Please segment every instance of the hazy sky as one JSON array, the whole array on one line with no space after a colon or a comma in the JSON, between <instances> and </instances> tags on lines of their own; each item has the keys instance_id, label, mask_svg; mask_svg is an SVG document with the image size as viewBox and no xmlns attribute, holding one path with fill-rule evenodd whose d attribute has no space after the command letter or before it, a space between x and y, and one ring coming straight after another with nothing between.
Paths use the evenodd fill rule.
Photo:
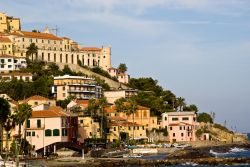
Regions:
<instances>
[{"instance_id":1,"label":"hazy sky","mask_svg":"<svg viewBox=\"0 0 250 167\"><path fill-rule=\"evenodd\" d=\"M23 31L35 29L43 30L46 25L51 28L58 27L60 36L67 36L86 46L112 46L112 64L115 68L120 62L127 64L131 77L152 77L158 80L163 87L172 91L178 96L184 97L188 104L196 103L201 112L216 112L216 122L223 123L226 119L227 127L243 132L250 131L250 37L250 0L244 0L41 0L0 0L0 11L5 12L13 16L21 18Z\"/></svg>"}]
</instances>

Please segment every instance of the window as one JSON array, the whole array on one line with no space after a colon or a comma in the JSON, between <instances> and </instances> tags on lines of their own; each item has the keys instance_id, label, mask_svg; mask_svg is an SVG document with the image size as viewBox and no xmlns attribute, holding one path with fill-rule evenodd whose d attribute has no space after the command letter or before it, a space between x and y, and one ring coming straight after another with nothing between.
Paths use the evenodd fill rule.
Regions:
<instances>
[{"instance_id":1,"label":"window","mask_svg":"<svg viewBox=\"0 0 250 167\"><path fill-rule=\"evenodd\" d=\"M173 121L178 121L178 118L177 117L173 117L172 120Z\"/></svg>"},{"instance_id":2,"label":"window","mask_svg":"<svg viewBox=\"0 0 250 167\"><path fill-rule=\"evenodd\" d=\"M54 62L56 62L56 54L54 54Z\"/></svg>"},{"instance_id":3,"label":"window","mask_svg":"<svg viewBox=\"0 0 250 167\"><path fill-rule=\"evenodd\" d=\"M30 120L27 120L26 127L26 128L30 128Z\"/></svg>"},{"instance_id":4,"label":"window","mask_svg":"<svg viewBox=\"0 0 250 167\"><path fill-rule=\"evenodd\" d=\"M114 127L114 131L116 131L116 127Z\"/></svg>"},{"instance_id":5,"label":"window","mask_svg":"<svg viewBox=\"0 0 250 167\"><path fill-rule=\"evenodd\" d=\"M194 123L196 120L195 116L193 119Z\"/></svg>"},{"instance_id":6,"label":"window","mask_svg":"<svg viewBox=\"0 0 250 167\"><path fill-rule=\"evenodd\" d=\"M189 117L183 117L182 120L184 121L188 121L189 119Z\"/></svg>"},{"instance_id":7,"label":"window","mask_svg":"<svg viewBox=\"0 0 250 167\"><path fill-rule=\"evenodd\" d=\"M179 129L182 130L182 126L180 126Z\"/></svg>"},{"instance_id":8,"label":"window","mask_svg":"<svg viewBox=\"0 0 250 167\"><path fill-rule=\"evenodd\" d=\"M66 97L66 95L67 94L63 93L63 97Z\"/></svg>"},{"instance_id":9,"label":"window","mask_svg":"<svg viewBox=\"0 0 250 167\"><path fill-rule=\"evenodd\" d=\"M4 68L4 65L1 65L1 68Z\"/></svg>"},{"instance_id":10,"label":"window","mask_svg":"<svg viewBox=\"0 0 250 167\"><path fill-rule=\"evenodd\" d=\"M8 68L12 68L12 65L8 65Z\"/></svg>"},{"instance_id":11,"label":"window","mask_svg":"<svg viewBox=\"0 0 250 167\"><path fill-rule=\"evenodd\" d=\"M53 136L60 136L60 134L59 129L54 129L53 132Z\"/></svg>"},{"instance_id":12,"label":"window","mask_svg":"<svg viewBox=\"0 0 250 167\"><path fill-rule=\"evenodd\" d=\"M35 136L35 131L32 131L32 136Z\"/></svg>"},{"instance_id":13,"label":"window","mask_svg":"<svg viewBox=\"0 0 250 167\"><path fill-rule=\"evenodd\" d=\"M80 120L80 123L83 123L83 120Z\"/></svg>"},{"instance_id":14,"label":"window","mask_svg":"<svg viewBox=\"0 0 250 167\"><path fill-rule=\"evenodd\" d=\"M185 134L181 133L181 137L185 136L183 135Z\"/></svg>"},{"instance_id":15,"label":"window","mask_svg":"<svg viewBox=\"0 0 250 167\"><path fill-rule=\"evenodd\" d=\"M25 77L25 81L29 81L29 77Z\"/></svg>"},{"instance_id":16,"label":"window","mask_svg":"<svg viewBox=\"0 0 250 167\"><path fill-rule=\"evenodd\" d=\"M74 59L72 58L74 58L72 53L71 58L71 63L74 64Z\"/></svg>"},{"instance_id":17,"label":"window","mask_svg":"<svg viewBox=\"0 0 250 167\"><path fill-rule=\"evenodd\" d=\"M68 63L68 54L66 54L65 60L66 58L66 63Z\"/></svg>"},{"instance_id":18,"label":"window","mask_svg":"<svg viewBox=\"0 0 250 167\"><path fill-rule=\"evenodd\" d=\"M62 63L62 54L60 54L60 63Z\"/></svg>"},{"instance_id":19,"label":"window","mask_svg":"<svg viewBox=\"0 0 250 167\"><path fill-rule=\"evenodd\" d=\"M130 131L131 129L130 125L129 127L128 127Z\"/></svg>"},{"instance_id":20,"label":"window","mask_svg":"<svg viewBox=\"0 0 250 167\"><path fill-rule=\"evenodd\" d=\"M50 53L48 53L48 61L50 61Z\"/></svg>"},{"instance_id":21,"label":"window","mask_svg":"<svg viewBox=\"0 0 250 167\"><path fill-rule=\"evenodd\" d=\"M8 59L8 62L11 62L11 59Z\"/></svg>"},{"instance_id":22,"label":"window","mask_svg":"<svg viewBox=\"0 0 250 167\"><path fill-rule=\"evenodd\" d=\"M5 62L4 59L1 59L1 63L4 63Z\"/></svg>"},{"instance_id":23,"label":"window","mask_svg":"<svg viewBox=\"0 0 250 167\"><path fill-rule=\"evenodd\" d=\"M170 127L170 130L172 130L172 127Z\"/></svg>"},{"instance_id":24,"label":"window","mask_svg":"<svg viewBox=\"0 0 250 167\"><path fill-rule=\"evenodd\" d=\"M92 132L88 133L91 135L89 136L92 136Z\"/></svg>"},{"instance_id":25,"label":"window","mask_svg":"<svg viewBox=\"0 0 250 167\"><path fill-rule=\"evenodd\" d=\"M51 130L50 129L46 129L45 132L45 136L51 136Z\"/></svg>"},{"instance_id":26,"label":"window","mask_svg":"<svg viewBox=\"0 0 250 167\"><path fill-rule=\"evenodd\" d=\"M167 117L165 117L165 121L167 121Z\"/></svg>"},{"instance_id":27,"label":"window","mask_svg":"<svg viewBox=\"0 0 250 167\"><path fill-rule=\"evenodd\" d=\"M144 130L144 126L142 126L142 130Z\"/></svg>"},{"instance_id":28,"label":"window","mask_svg":"<svg viewBox=\"0 0 250 167\"><path fill-rule=\"evenodd\" d=\"M67 136L67 129L62 129L62 136Z\"/></svg>"},{"instance_id":29,"label":"window","mask_svg":"<svg viewBox=\"0 0 250 167\"><path fill-rule=\"evenodd\" d=\"M44 53L42 53L42 60L44 60Z\"/></svg>"},{"instance_id":30,"label":"window","mask_svg":"<svg viewBox=\"0 0 250 167\"><path fill-rule=\"evenodd\" d=\"M175 137L175 133L173 133L173 137Z\"/></svg>"},{"instance_id":31,"label":"window","mask_svg":"<svg viewBox=\"0 0 250 167\"><path fill-rule=\"evenodd\" d=\"M31 136L31 132L27 132L26 134L27 136Z\"/></svg>"},{"instance_id":32,"label":"window","mask_svg":"<svg viewBox=\"0 0 250 167\"><path fill-rule=\"evenodd\" d=\"M38 105L38 102L34 102L34 105Z\"/></svg>"},{"instance_id":33,"label":"window","mask_svg":"<svg viewBox=\"0 0 250 167\"><path fill-rule=\"evenodd\" d=\"M37 128L41 128L41 120L39 118L37 121Z\"/></svg>"}]
</instances>

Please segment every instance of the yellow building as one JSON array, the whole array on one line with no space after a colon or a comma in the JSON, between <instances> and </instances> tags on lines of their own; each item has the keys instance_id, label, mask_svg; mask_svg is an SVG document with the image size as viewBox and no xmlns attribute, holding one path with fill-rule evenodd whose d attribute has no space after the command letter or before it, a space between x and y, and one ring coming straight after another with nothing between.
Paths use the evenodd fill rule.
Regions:
<instances>
[{"instance_id":1,"label":"yellow building","mask_svg":"<svg viewBox=\"0 0 250 167\"><path fill-rule=\"evenodd\" d=\"M9 37L5 36L0 34L0 55L6 55L4 54L13 55L13 44Z\"/></svg>"},{"instance_id":2,"label":"yellow building","mask_svg":"<svg viewBox=\"0 0 250 167\"><path fill-rule=\"evenodd\" d=\"M107 139L111 142L121 139L121 132L129 134L128 135L128 137L130 140L134 138L136 140L147 140L146 131L146 130L145 126L139 124L134 122L129 122L125 119L118 116L114 116L109 118L109 122L107 126L108 126ZM134 131L133 129L134 127Z\"/></svg>"},{"instance_id":3,"label":"yellow building","mask_svg":"<svg viewBox=\"0 0 250 167\"><path fill-rule=\"evenodd\" d=\"M19 18L15 18L11 16L8 16L4 13L0 12L0 32L7 32L21 30L21 25L20 20Z\"/></svg>"},{"instance_id":4,"label":"yellow building","mask_svg":"<svg viewBox=\"0 0 250 167\"><path fill-rule=\"evenodd\" d=\"M129 122L133 122L133 120L138 124L145 126L145 129L150 130L154 129L152 128L157 128L158 130L159 126L157 121L157 117L154 117L150 115L150 108L145 107L141 106L139 106L138 105L137 110L134 114L134 120L133 118L133 114L132 114L128 116L123 112L118 113L116 110L116 109L115 105L114 105L107 108L106 109L107 116L110 117L119 116L125 119L128 119Z\"/></svg>"}]
</instances>

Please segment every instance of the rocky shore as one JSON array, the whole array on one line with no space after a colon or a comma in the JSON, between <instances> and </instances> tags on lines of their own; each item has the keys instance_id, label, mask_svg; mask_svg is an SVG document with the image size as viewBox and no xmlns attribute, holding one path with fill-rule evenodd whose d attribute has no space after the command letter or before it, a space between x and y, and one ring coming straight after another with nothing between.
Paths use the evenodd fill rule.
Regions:
<instances>
[{"instance_id":1,"label":"rocky shore","mask_svg":"<svg viewBox=\"0 0 250 167\"><path fill-rule=\"evenodd\" d=\"M112 158L87 158L83 160L79 158L59 159L51 161L48 161L48 165L53 167L57 166L62 167L66 166L73 167L79 167L77 166L86 167L98 167L100 166L105 167L140 166L144 167L155 166L168 166L175 165L192 163L202 165L229 165L246 164L250 164L250 158L230 158L216 157L210 153L211 148L214 151L223 153L228 152L231 148L235 148L235 147L239 148L250 149L250 144L227 144L225 145L215 146L201 147L186 149L180 149L172 151L167 154L167 159L161 160L138 159Z\"/></svg>"}]
</instances>

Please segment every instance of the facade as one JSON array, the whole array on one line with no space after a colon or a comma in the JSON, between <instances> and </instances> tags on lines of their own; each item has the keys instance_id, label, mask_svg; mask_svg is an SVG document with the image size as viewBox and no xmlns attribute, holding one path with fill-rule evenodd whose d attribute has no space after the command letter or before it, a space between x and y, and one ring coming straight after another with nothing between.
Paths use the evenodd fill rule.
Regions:
<instances>
[{"instance_id":1,"label":"facade","mask_svg":"<svg viewBox=\"0 0 250 167\"><path fill-rule=\"evenodd\" d=\"M57 142L71 142L69 141L75 142L77 137L77 117L64 112L63 111L60 107L52 107L48 110L42 110L34 111L32 112L32 116L27 122L25 127L27 139L32 146L37 150L44 147Z\"/></svg>"},{"instance_id":2,"label":"facade","mask_svg":"<svg viewBox=\"0 0 250 167\"><path fill-rule=\"evenodd\" d=\"M172 112L168 113L163 113L162 116L162 128L167 128L168 132L168 135L170 142L195 141L196 141L196 137L195 134L197 122L196 121L196 116L195 112Z\"/></svg>"},{"instance_id":3,"label":"facade","mask_svg":"<svg viewBox=\"0 0 250 167\"><path fill-rule=\"evenodd\" d=\"M118 89L120 90L116 90L104 91L104 95L107 99L108 102L114 104L114 102L118 99L123 97L124 98L130 98L132 96L137 94L137 90L131 89Z\"/></svg>"},{"instance_id":4,"label":"facade","mask_svg":"<svg viewBox=\"0 0 250 167\"><path fill-rule=\"evenodd\" d=\"M68 97L72 96L78 99L85 99L100 98L102 94L102 87L96 84L98 83L94 80L94 79L86 77L80 76L73 76L66 75L62 76L54 77L54 85L52 88L52 92L55 96L57 100L63 100L67 98Z\"/></svg>"},{"instance_id":5,"label":"facade","mask_svg":"<svg viewBox=\"0 0 250 167\"><path fill-rule=\"evenodd\" d=\"M119 69L111 67L111 69L110 67L107 71L110 75L112 77L116 77L120 83L128 84L130 79L130 76L128 74L120 72Z\"/></svg>"},{"instance_id":6,"label":"facade","mask_svg":"<svg viewBox=\"0 0 250 167\"><path fill-rule=\"evenodd\" d=\"M12 42L7 36L3 35L0 34L0 55L7 55L5 54L13 55L13 46Z\"/></svg>"},{"instance_id":7,"label":"facade","mask_svg":"<svg viewBox=\"0 0 250 167\"><path fill-rule=\"evenodd\" d=\"M22 68L25 68L27 65L26 60L25 58L21 58L10 55L0 55L0 73L8 72L18 70Z\"/></svg>"},{"instance_id":8,"label":"facade","mask_svg":"<svg viewBox=\"0 0 250 167\"><path fill-rule=\"evenodd\" d=\"M124 112L119 113L116 111L116 107L114 105L106 108L106 113L108 117L111 117L118 116L124 119L128 119L129 122L133 122L134 119L134 122L143 126L148 130L152 130L154 128L159 128L159 126L157 122L157 117L154 117L150 115L150 109L146 107L140 106L138 106L137 110L134 114L134 118L133 119L133 114L127 116Z\"/></svg>"},{"instance_id":9,"label":"facade","mask_svg":"<svg viewBox=\"0 0 250 167\"><path fill-rule=\"evenodd\" d=\"M32 106L33 107L43 104L48 104L50 106L56 106L56 102L57 101L53 100L37 95L33 96L32 96L21 101L19 102L22 103L26 103Z\"/></svg>"},{"instance_id":10,"label":"facade","mask_svg":"<svg viewBox=\"0 0 250 167\"><path fill-rule=\"evenodd\" d=\"M22 80L26 82L32 82L33 76L32 74L28 73L23 73L14 72L10 73L0 73L0 80L9 81L13 79Z\"/></svg>"},{"instance_id":11,"label":"facade","mask_svg":"<svg viewBox=\"0 0 250 167\"><path fill-rule=\"evenodd\" d=\"M128 135L128 139L130 139L130 140L134 138L136 140L146 140L148 139L146 135L146 128L142 125L139 124L135 122L133 123L134 122L125 121L127 120L118 116L114 116L109 118L109 122L107 126L108 126L107 139L108 141L113 142L122 138L121 133L121 132L129 134ZM122 140L127 140L125 139L124 139ZM134 131L133 129L134 127Z\"/></svg>"},{"instance_id":12,"label":"facade","mask_svg":"<svg viewBox=\"0 0 250 167\"><path fill-rule=\"evenodd\" d=\"M4 13L0 12L0 32L8 32L12 31L21 30L21 25L20 20L19 18L15 18L11 16L8 16Z\"/></svg>"}]
</instances>

